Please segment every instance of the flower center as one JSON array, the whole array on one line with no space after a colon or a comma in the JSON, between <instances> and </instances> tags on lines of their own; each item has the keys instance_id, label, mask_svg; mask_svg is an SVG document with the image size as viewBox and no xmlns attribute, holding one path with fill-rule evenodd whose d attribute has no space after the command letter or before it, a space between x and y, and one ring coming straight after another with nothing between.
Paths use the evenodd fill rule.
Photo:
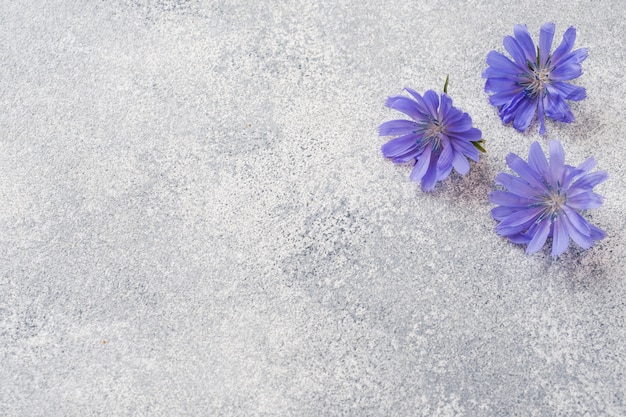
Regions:
<instances>
[{"instance_id":1,"label":"flower center","mask_svg":"<svg viewBox=\"0 0 626 417\"><path fill-rule=\"evenodd\" d=\"M442 133L445 127L444 126L440 124L438 120L433 120L429 125L425 132L425 137L434 139L439 140L438 137L439 134Z\"/></svg>"},{"instance_id":2,"label":"flower center","mask_svg":"<svg viewBox=\"0 0 626 417\"><path fill-rule=\"evenodd\" d=\"M550 82L550 70L547 68L532 68L532 72L527 74L528 79L521 84L524 85L526 91L529 96L534 97L543 92L545 85Z\"/></svg>"},{"instance_id":3,"label":"flower center","mask_svg":"<svg viewBox=\"0 0 626 417\"><path fill-rule=\"evenodd\" d=\"M565 205L567 198L566 194L559 189L555 191L550 191L544 198L543 205L547 208L547 213L552 218L557 217L561 210L563 205Z\"/></svg>"},{"instance_id":4,"label":"flower center","mask_svg":"<svg viewBox=\"0 0 626 417\"><path fill-rule=\"evenodd\" d=\"M433 119L423 124L422 128L423 134L423 138L421 141L421 145L425 148L428 144L432 144L433 151L437 153L441 151L441 142L439 134L445 131L445 126L441 124L439 120Z\"/></svg>"}]
</instances>

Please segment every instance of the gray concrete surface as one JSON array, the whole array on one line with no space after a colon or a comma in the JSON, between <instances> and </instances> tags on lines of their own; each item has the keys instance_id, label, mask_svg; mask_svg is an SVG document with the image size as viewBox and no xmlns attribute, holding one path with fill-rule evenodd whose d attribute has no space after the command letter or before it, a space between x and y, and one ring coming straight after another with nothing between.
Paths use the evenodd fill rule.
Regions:
<instances>
[{"instance_id":1,"label":"gray concrete surface","mask_svg":"<svg viewBox=\"0 0 626 417\"><path fill-rule=\"evenodd\" d=\"M622 1L521 2L371 1L78 0L0 1L0 416L626 416L626 274L624 162L626 158L626 7ZM525 155L531 142L560 138L572 165L593 154L611 179L597 188L606 205L587 214L608 236L588 252L573 248L554 261L547 248L533 256L494 234L488 195L509 151ZM501 124L484 91L481 76L487 51L497 48L516 23L527 23L535 37L544 21L556 22L558 39L570 24L578 28L577 46L590 48L584 74L576 83L587 88L588 100L571 104L578 121L570 126L547 122L548 135L540 138L536 128L523 135ZM420 91L441 87L448 72L454 104L470 113L487 140L488 153L465 178L454 174L429 195L408 180L409 166L395 166L381 156L377 125L400 115L382 106L386 97L409 85Z\"/></svg>"}]
</instances>

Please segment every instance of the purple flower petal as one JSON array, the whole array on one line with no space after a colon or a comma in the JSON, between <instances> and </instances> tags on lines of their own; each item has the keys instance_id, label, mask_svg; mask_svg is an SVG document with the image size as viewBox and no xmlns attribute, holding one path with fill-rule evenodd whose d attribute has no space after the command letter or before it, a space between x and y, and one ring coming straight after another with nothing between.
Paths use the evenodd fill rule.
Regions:
<instances>
[{"instance_id":1,"label":"purple flower petal","mask_svg":"<svg viewBox=\"0 0 626 417\"><path fill-rule=\"evenodd\" d=\"M520 233L513 235L507 236L509 240L513 243L520 244L528 244L532 239L532 235L528 233Z\"/></svg>"},{"instance_id":2,"label":"purple flower petal","mask_svg":"<svg viewBox=\"0 0 626 417\"><path fill-rule=\"evenodd\" d=\"M476 128L472 128L462 132L445 132L452 140L458 140L468 142L472 142L481 140L482 136L482 132Z\"/></svg>"},{"instance_id":3,"label":"purple flower petal","mask_svg":"<svg viewBox=\"0 0 626 417\"><path fill-rule=\"evenodd\" d=\"M584 189L580 189L580 191L576 191L575 189L571 188L572 181L586 174L589 170L595 166L595 161L592 157L587 160L582 164L575 168L566 166L566 173L564 178L563 187L569 189L570 195L574 195L578 192L585 192L589 190Z\"/></svg>"},{"instance_id":4,"label":"purple flower petal","mask_svg":"<svg viewBox=\"0 0 626 417\"><path fill-rule=\"evenodd\" d=\"M432 90L427 90L429 91L426 91L423 97L427 108L431 115L434 117L438 115L439 99L437 94Z\"/></svg>"},{"instance_id":5,"label":"purple flower petal","mask_svg":"<svg viewBox=\"0 0 626 417\"><path fill-rule=\"evenodd\" d=\"M396 156L392 158L392 162L397 164L406 163L410 161L419 157L423 151L424 150L418 147L414 147L407 150L406 152Z\"/></svg>"},{"instance_id":6,"label":"purple flower petal","mask_svg":"<svg viewBox=\"0 0 626 417\"><path fill-rule=\"evenodd\" d=\"M560 44L552 55L551 60L551 65L557 65L561 59L563 57L569 53L573 48L574 43L576 38L576 29L573 27L569 27L564 34L561 44Z\"/></svg>"},{"instance_id":7,"label":"purple flower petal","mask_svg":"<svg viewBox=\"0 0 626 417\"><path fill-rule=\"evenodd\" d=\"M584 88L570 84L566 82L560 81L549 83L546 87L551 94L556 95L561 95L564 99L574 101L578 101L582 100L586 98L586 91Z\"/></svg>"},{"instance_id":8,"label":"purple flower petal","mask_svg":"<svg viewBox=\"0 0 626 417\"><path fill-rule=\"evenodd\" d=\"M590 237L595 240L599 240L604 239L605 235L604 231L591 224L590 223L590 228L591 234L590 232Z\"/></svg>"},{"instance_id":9,"label":"purple flower petal","mask_svg":"<svg viewBox=\"0 0 626 417\"><path fill-rule=\"evenodd\" d=\"M429 144L417 160L411 173L410 178L413 181L420 181L425 174L429 167L431 160L431 154L432 148Z\"/></svg>"},{"instance_id":10,"label":"purple flower petal","mask_svg":"<svg viewBox=\"0 0 626 417\"><path fill-rule=\"evenodd\" d=\"M381 148L382 152L385 157L396 157L406 152L411 149L416 147L418 136L414 134L410 134L408 135L402 136L391 140L385 144Z\"/></svg>"},{"instance_id":11,"label":"purple flower petal","mask_svg":"<svg viewBox=\"0 0 626 417\"><path fill-rule=\"evenodd\" d=\"M416 102L406 97L402 96L392 96L394 97L389 97L386 103L386 106L395 110L397 110L407 115L415 120L420 121L425 120L427 117L421 110Z\"/></svg>"},{"instance_id":12,"label":"purple flower petal","mask_svg":"<svg viewBox=\"0 0 626 417\"><path fill-rule=\"evenodd\" d=\"M520 68L524 68L526 65L527 59L526 59L524 51L516 39L511 36L506 36L503 41L503 44L505 48L513 58L516 63Z\"/></svg>"},{"instance_id":13,"label":"purple flower petal","mask_svg":"<svg viewBox=\"0 0 626 417\"><path fill-rule=\"evenodd\" d=\"M510 168L514 170L520 177L531 185L539 190L547 190L546 186L540 179L540 174L535 171L523 160L518 156L512 153L506 156L506 161Z\"/></svg>"},{"instance_id":14,"label":"purple flower petal","mask_svg":"<svg viewBox=\"0 0 626 417\"><path fill-rule=\"evenodd\" d=\"M569 245L569 233L567 228L563 221L561 216L558 216L553 223L553 230L552 253L551 251L552 256L556 256L560 255L565 252L565 251Z\"/></svg>"},{"instance_id":15,"label":"purple flower petal","mask_svg":"<svg viewBox=\"0 0 626 417\"><path fill-rule=\"evenodd\" d=\"M479 158L479 152L469 141L455 140L451 141L453 147L456 151L461 153L473 161L478 162ZM451 134L450 137L454 137Z\"/></svg>"},{"instance_id":16,"label":"purple flower petal","mask_svg":"<svg viewBox=\"0 0 626 417\"><path fill-rule=\"evenodd\" d=\"M536 112L537 104L536 100L527 100L522 102L521 102L516 114L513 125L517 130L522 131L526 130L529 126Z\"/></svg>"},{"instance_id":17,"label":"purple flower petal","mask_svg":"<svg viewBox=\"0 0 626 417\"><path fill-rule=\"evenodd\" d=\"M455 123L463 118L466 113L464 113L456 108L453 107L443 116L442 123L447 126L453 123Z\"/></svg>"},{"instance_id":18,"label":"purple flower petal","mask_svg":"<svg viewBox=\"0 0 626 417\"><path fill-rule=\"evenodd\" d=\"M520 92L525 88L520 85L517 79L515 78L494 77L487 79L485 86L485 90L498 93L499 92L509 92L513 90Z\"/></svg>"},{"instance_id":19,"label":"purple flower petal","mask_svg":"<svg viewBox=\"0 0 626 417\"><path fill-rule=\"evenodd\" d=\"M426 192L434 190L435 185L437 181L437 163L435 153L431 151L429 166L421 180L421 189Z\"/></svg>"},{"instance_id":20,"label":"purple flower petal","mask_svg":"<svg viewBox=\"0 0 626 417\"><path fill-rule=\"evenodd\" d=\"M524 52L525 57L527 61L534 62L535 60L536 52L534 43L526 26L524 25L514 25L514 32L515 38Z\"/></svg>"},{"instance_id":21,"label":"purple flower petal","mask_svg":"<svg viewBox=\"0 0 626 417\"><path fill-rule=\"evenodd\" d=\"M580 232L573 224L569 216L563 216L563 220L568 228L570 236L574 242L578 245L583 249L589 249L593 244L593 239L589 236L590 232L588 227L588 232L586 235Z\"/></svg>"},{"instance_id":22,"label":"purple flower petal","mask_svg":"<svg viewBox=\"0 0 626 417\"><path fill-rule=\"evenodd\" d=\"M443 171L447 170L452 166L452 162L454 157L453 149L448 138L445 135L441 134L439 135L442 146L442 150L438 160L437 165L438 169L443 170Z\"/></svg>"},{"instance_id":23,"label":"purple flower petal","mask_svg":"<svg viewBox=\"0 0 626 417\"><path fill-rule=\"evenodd\" d=\"M426 104L422 96L414 90L408 87L403 88L414 98L418 107L424 116L428 116L428 112Z\"/></svg>"},{"instance_id":24,"label":"purple flower petal","mask_svg":"<svg viewBox=\"0 0 626 417\"><path fill-rule=\"evenodd\" d=\"M538 251L542 248L546 241L549 233L551 224L547 221L539 222L531 240L528 244L526 251L529 254L534 253Z\"/></svg>"},{"instance_id":25,"label":"purple flower petal","mask_svg":"<svg viewBox=\"0 0 626 417\"><path fill-rule=\"evenodd\" d=\"M539 46L540 62L543 67L546 63L549 56L552 44L554 34L555 30L555 23L546 23L540 28Z\"/></svg>"},{"instance_id":26,"label":"purple flower petal","mask_svg":"<svg viewBox=\"0 0 626 417\"><path fill-rule=\"evenodd\" d=\"M608 179L608 174L604 171L599 171L584 175L573 183L570 188L574 189L577 188L588 190L592 189L592 188Z\"/></svg>"},{"instance_id":27,"label":"purple flower petal","mask_svg":"<svg viewBox=\"0 0 626 417\"><path fill-rule=\"evenodd\" d=\"M564 56L560 61L557 67L570 65L575 64L573 65L578 65L582 63L588 56L588 48L580 48Z\"/></svg>"},{"instance_id":28,"label":"purple flower petal","mask_svg":"<svg viewBox=\"0 0 626 417\"><path fill-rule=\"evenodd\" d=\"M586 210L600 207L603 202L603 197L595 193L589 192L584 192L574 196L568 197L567 202L568 206L580 210Z\"/></svg>"},{"instance_id":29,"label":"purple flower petal","mask_svg":"<svg viewBox=\"0 0 626 417\"><path fill-rule=\"evenodd\" d=\"M577 211L566 205L563 205L563 212L569 223L572 229L574 229L584 236L590 236L590 229L589 224Z\"/></svg>"},{"instance_id":30,"label":"purple flower petal","mask_svg":"<svg viewBox=\"0 0 626 417\"><path fill-rule=\"evenodd\" d=\"M533 201L527 198L505 191L496 190L490 193L490 200L493 204L497 204L505 206L525 208L533 204Z\"/></svg>"},{"instance_id":31,"label":"purple flower petal","mask_svg":"<svg viewBox=\"0 0 626 417\"><path fill-rule=\"evenodd\" d=\"M592 156L576 167L579 170L583 170L581 171L587 172L594 168L596 166L596 162L594 157Z\"/></svg>"},{"instance_id":32,"label":"purple flower petal","mask_svg":"<svg viewBox=\"0 0 626 417\"><path fill-rule=\"evenodd\" d=\"M560 187L563 183L563 178L565 170L565 165L564 161L565 157L563 148L560 142L556 140L550 140L548 144L550 159L550 170L552 178L552 183Z\"/></svg>"},{"instance_id":33,"label":"purple flower petal","mask_svg":"<svg viewBox=\"0 0 626 417\"><path fill-rule=\"evenodd\" d=\"M504 186L508 191L521 197L525 197L527 198L536 196L537 191L533 188L525 181L518 177L505 173L499 173L496 177L495 183Z\"/></svg>"},{"instance_id":34,"label":"purple flower petal","mask_svg":"<svg viewBox=\"0 0 626 417\"><path fill-rule=\"evenodd\" d=\"M438 115L440 120L444 121L449 112L452 107L452 100L447 94L443 93L441 94L440 105Z\"/></svg>"},{"instance_id":35,"label":"purple flower petal","mask_svg":"<svg viewBox=\"0 0 626 417\"><path fill-rule=\"evenodd\" d=\"M393 120L382 123L379 128L379 136L392 136L413 133L419 128L418 124L412 121L408 120Z\"/></svg>"},{"instance_id":36,"label":"purple flower petal","mask_svg":"<svg viewBox=\"0 0 626 417\"><path fill-rule=\"evenodd\" d=\"M545 132L545 117L544 104L545 98L541 98L537 101L538 105L537 110L537 114L540 126L539 133L543 135Z\"/></svg>"},{"instance_id":37,"label":"purple flower petal","mask_svg":"<svg viewBox=\"0 0 626 417\"><path fill-rule=\"evenodd\" d=\"M499 115L505 124L512 122L516 116L518 110L522 104L526 102L531 100L523 90L522 92L518 93L512 98L510 102L502 105L499 109Z\"/></svg>"},{"instance_id":38,"label":"purple flower petal","mask_svg":"<svg viewBox=\"0 0 626 417\"><path fill-rule=\"evenodd\" d=\"M523 88L520 87L515 89L507 90L500 91L490 96L489 99L490 104L496 106L500 106L505 105L509 103L516 98L520 93L523 97Z\"/></svg>"},{"instance_id":39,"label":"purple flower petal","mask_svg":"<svg viewBox=\"0 0 626 417\"><path fill-rule=\"evenodd\" d=\"M560 95L555 95L548 93L546 96L547 101L546 102L545 111L547 116L555 120L563 122L574 122L574 117L569 107L565 102Z\"/></svg>"},{"instance_id":40,"label":"purple flower petal","mask_svg":"<svg viewBox=\"0 0 626 417\"><path fill-rule=\"evenodd\" d=\"M470 168L470 164L467 158L463 153L458 151L454 151L454 154L452 164L454 168L460 175L464 175L468 173Z\"/></svg>"},{"instance_id":41,"label":"purple flower petal","mask_svg":"<svg viewBox=\"0 0 626 417\"><path fill-rule=\"evenodd\" d=\"M528 163L532 170L539 174L545 178L549 177L549 166L544 154L538 142L534 142L530 147Z\"/></svg>"},{"instance_id":42,"label":"purple flower petal","mask_svg":"<svg viewBox=\"0 0 626 417\"><path fill-rule=\"evenodd\" d=\"M544 208L540 207L535 207L522 210L510 215L502 220L495 229L497 234L504 236L517 234L527 230L533 223L535 223L540 216Z\"/></svg>"},{"instance_id":43,"label":"purple flower petal","mask_svg":"<svg viewBox=\"0 0 626 417\"><path fill-rule=\"evenodd\" d=\"M492 217L496 220L500 221L510 215L518 212L522 210L525 210L525 208L514 207L506 206L500 206L493 208L491 211Z\"/></svg>"},{"instance_id":44,"label":"purple flower petal","mask_svg":"<svg viewBox=\"0 0 626 417\"><path fill-rule=\"evenodd\" d=\"M437 167L437 177L436 181L441 181L447 178L449 175L452 169L452 165L450 165L444 169L439 169L441 168Z\"/></svg>"},{"instance_id":45,"label":"purple flower petal","mask_svg":"<svg viewBox=\"0 0 626 417\"><path fill-rule=\"evenodd\" d=\"M520 68L506 56L496 51L490 51L487 56L486 63L495 70L497 70L497 74L507 75L513 77L517 77L520 73Z\"/></svg>"},{"instance_id":46,"label":"purple flower petal","mask_svg":"<svg viewBox=\"0 0 626 417\"><path fill-rule=\"evenodd\" d=\"M463 132L467 131L472 128L472 121L469 115L465 113L462 118L454 122L449 123L446 127L446 131L451 133L458 132Z\"/></svg>"},{"instance_id":47,"label":"purple flower petal","mask_svg":"<svg viewBox=\"0 0 626 417\"><path fill-rule=\"evenodd\" d=\"M482 132L474 127L470 129L460 133L450 133L449 135L454 137L456 139L465 141L470 142L475 142L481 140L483 136L483 132Z\"/></svg>"},{"instance_id":48,"label":"purple flower petal","mask_svg":"<svg viewBox=\"0 0 626 417\"><path fill-rule=\"evenodd\" d=\"M582 66L579 64L570 64L566 65L561 65L551 72L550 75L551 80L556 81L565 81L574 79L580 77L582 74Z\"/></svg>"}]
</instances>

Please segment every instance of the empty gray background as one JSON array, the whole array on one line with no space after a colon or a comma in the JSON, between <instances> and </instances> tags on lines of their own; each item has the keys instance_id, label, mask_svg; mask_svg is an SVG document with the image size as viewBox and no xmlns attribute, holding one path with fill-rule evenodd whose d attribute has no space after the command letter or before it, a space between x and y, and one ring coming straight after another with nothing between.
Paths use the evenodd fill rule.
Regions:
<instances>
[{"instance_id":1,"label":"empty gray background","mask_svg":"<svg viewBox=\"0 0 626 417\"><path fill-rule=\"evenodd\" d=\"M626 416L626 294L624 162L626 158L626 7L622 1L517 2L471 1L328 1L94 0L0 1L0 416L186 415L191 416ZM488 195L509 151L525 156L532 141L562 140L568 164L576 165L592 154L611 178L596 189L606 198L604 206L585 215L608 235L588 252L573 246L559 259L551 259L548 246L534 256L494 234ZM549 121L543 138L535 125L524 135L501 123L482 88L486 54L492 49L503 51L502 38L518 23L526 23L535 38L546 20L557 23L556 43L570 24L578 28L576 47L590 48L583 75L575 84L587 87L588 99L571 105L577 121L569 126ZM394 165L381 156L377 125L403 115L383 107L387 96L401 93L403 87L441 90L446 74L450 74L449 94L483 132L488 152L466 177L454 174L428 195L408 179L411 167Z\"/></svg>"}]
</instances>

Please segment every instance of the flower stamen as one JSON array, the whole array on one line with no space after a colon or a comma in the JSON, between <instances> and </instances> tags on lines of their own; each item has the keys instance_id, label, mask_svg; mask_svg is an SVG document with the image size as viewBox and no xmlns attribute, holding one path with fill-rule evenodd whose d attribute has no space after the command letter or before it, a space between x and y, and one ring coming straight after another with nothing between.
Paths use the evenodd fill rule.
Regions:
<instances>
[{"instance_id":1,"label":"flower stamen","mask_svg":"<svg viewBox=\"0 0 626 417\"><path fill-rule=\"evenodd\" d=\"M547 68L533 68L531 73L527 74L528 79L521 83L525 88L527 95L531 97L534 97L542 93L545 89L546 84L550 83L550 70Z\"/></svg>"},{"instance_id":2,"label":"flower stamen","mask_svg":"<svg viewBox=\"0 0 626 417\"><path fill-rule=\"evenodd\" d=\"M438 138L438 135L444 131L445 127L438 122L440 121L434 120L433 120L426 131L425 137L430 138Z\"/></svg>"},{"instance_id":3,"label":"flower stamen","mask_svg":"<svg viewBox=\"0 0 626 417\"><path fill-rule=\"evenodd\" d=\"M547 214L553 219L557 217L562 211L562 207L566 205L567 198L566 194L561 192L563 190L557 189L556 191L552 191L543 197L542 205L546 207Z\"/></svg>"},{"instance_id":4,"label":"flower stamen","mask_svg":"<svg viewBox=\"0 0 626 417\"><path fill-rule=\"evenodd\" d=\"M444 132L445 127L440 121L436 119L432 119L431 121L424 125L424 136L422 142L424 145L428 144L432 144L433 150L438 153L441 149L441 145L440 134Z\"/></svg>"}]
</instances>

